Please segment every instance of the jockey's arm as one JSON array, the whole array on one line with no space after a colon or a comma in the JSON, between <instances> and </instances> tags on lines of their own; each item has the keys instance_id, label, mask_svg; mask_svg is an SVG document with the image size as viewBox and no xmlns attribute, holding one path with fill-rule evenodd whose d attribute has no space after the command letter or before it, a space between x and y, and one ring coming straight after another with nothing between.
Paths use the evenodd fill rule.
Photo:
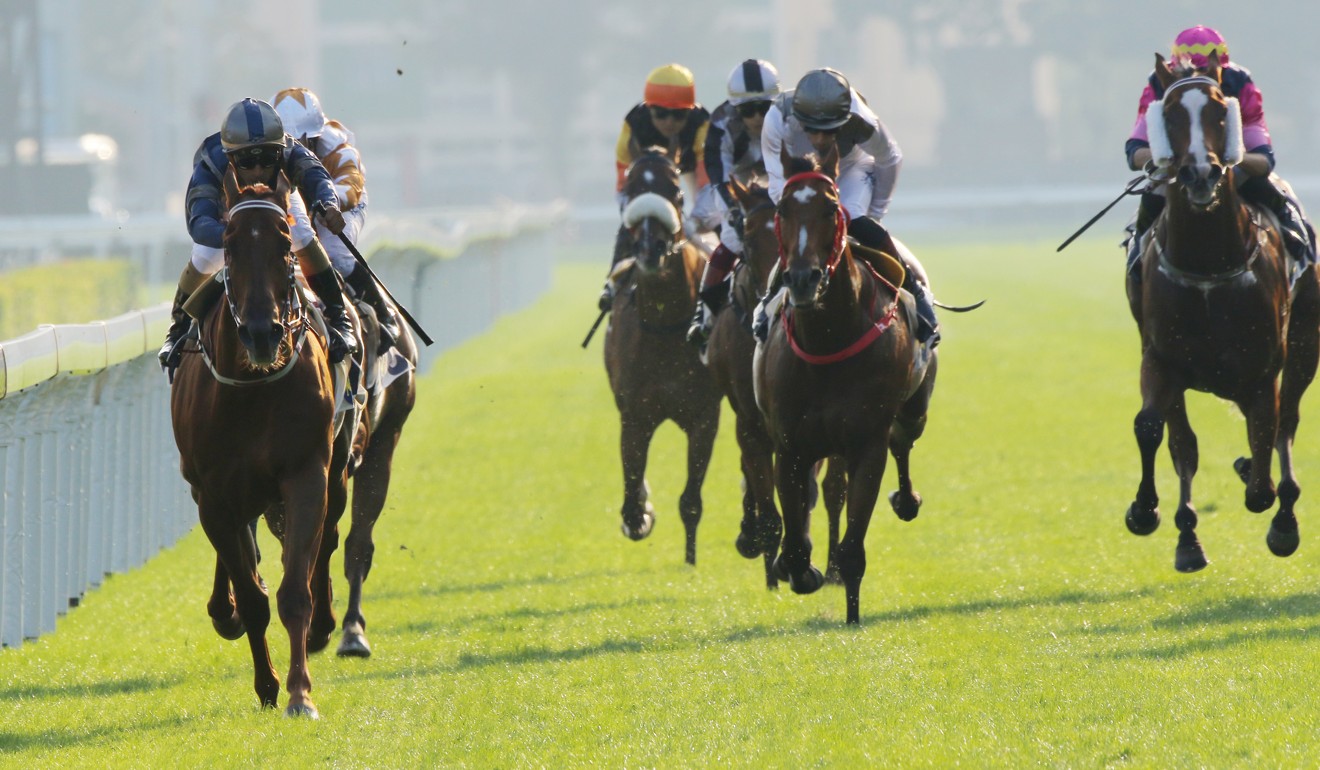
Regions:
<instances>
[{"instance_id":1,"label":"jockey's arm","mask_svg":"<svg viewBox=\"0 0 1320 770\"><path fill-rule=\"evenodd\" d=\"M784 116L776 102L767 113L763 126L761 138L763 160L769 181L768 192L773 202L777 205L782 195L785 181L781 153L785 140L786 125Z\"/></svg>"}]
</instances>

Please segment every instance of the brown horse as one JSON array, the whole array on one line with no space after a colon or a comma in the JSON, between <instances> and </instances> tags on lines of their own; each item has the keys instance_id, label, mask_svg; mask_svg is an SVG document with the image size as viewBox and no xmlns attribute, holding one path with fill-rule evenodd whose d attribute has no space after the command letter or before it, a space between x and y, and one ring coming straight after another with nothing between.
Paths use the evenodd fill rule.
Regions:
<instances>
[{"instance_id":1,"label":"brown horse","mask_svg":"<svg viewBox=\"0 0 1320 770\"><path fill-rule=\"evenodd\" d=\"M361 609L363 585L371 569L374 553L373 530L383 508L390 484L393 458L403 427L415 404L418 351L414 337L406 325L400 324L395 347L400 357L410 365L385 387L370 389L359 439L366 447L359 447L361 458L353 477L351 528L345 540L344 572L350 590L342 626L343 634L336 654L343 656L369 657L371 649L366 637L366 621ZM379 324L370 305L360 300L357 309L363 321L364 350L375 351L379 345ZM373 382L388 373L376 370L392 366L404 370L404 362L391 356L368 362L367 379Z\"/></svg>"},{"instance_id":2,"label":"brown horse","mask_svg":"<svg viewBox=\"0 0 1320 770\"><path fill-rule=\"evenodd\" d=\"M312 332L305 307L296 288L288 216L288 182L281 174L276 191L262 184L238 190L232 169L224 180L230 215L225 235L224 301L213 305L200 321L197 354L183 356L172 389L172 420L184 478L190 483L202 526L218 555L208 611L215 629L223 638L236 639L247 634L255 669L255 688L262 706L275 707L280 683L270 659L265 633L271 616L266 591L257 570L257 549L248 524L263 514L282 544L284 576L277 593L278 614L290 637L287 714L316 717L307 662L308 651L325 645L329 637L314 638L313 617L329 615L328 578L312 574L327 561L334 542L323 536L328 506L344 507L352 424L336 433L334 396L325 338Z\"/></svg>"},{"instance_id":3,"label":"brown horse","mask_svg":"<svg viewBox=\"0 0 1320 770\"><path fill-rule=\"evenodd\" d=\"M651 191L639 193L623 211L634 264L625 271L630 277L619 291L605 337L605 365L621 420L621 450L624 480L624 499L621 512L623 534L636 541L649 536L655 519L645 480L647 456L654 431L666 420L672 420L688 435L687 482L678 504L686 532L685 562L695 565L697 528L702 514L701 489L712 453L718 425L721 397L696 350L685 342L685 333L705 260L695 247L680 238L681 222L677 204L678 168L662 154L649 153L636 160L629 169L627 185L647 186ZM670 190L673 198L653 190Z\"/></svg>"},{"instance_id":4,"label":"brown horse","mask_svg":"<svg viewBox=\"0 0 1320 770\"><path fill-rule=\"evenodd\" d=\"M774 501L773 446L755 398L752 363L757 342L751 332L752 317L780 251L774 230L776 208L766 188L758 184L746 187L734 180L731 188L744 216L743 255L734 274L731 299L716 316L707 346L707 363L722 394L727 397L736 417L736 433L741 455L741 469L744 482L742 526L735 546L746 559L764 556L767 588L776 588L779 583L772 567L782 534L781 518ZM843 477L841 471L827 475L824 487L831 528L831 550L826 575L838 581L836 558L840 514L844 500Z\"/></svg>"},{"instance_id":5,"label":"brown horse","mask_svg":"<svg viewBox=\"0 0 1320 770\"><path fill-rule=\"evenodd\" d=\"M775 479L784 518L783 547L773 566L795 593L814 593L824 582L824 576L810 563L812 546L809 531L809 493L814 465L824 458L841 457L847 472L847 527L838 549L838 566L846 590L847 623L859 623L860 586L866 565L864 538L879 492L889 450L894 453L901 488L889 498L895 511L903 521L916 517L921 502L911 486L908 468L911 446L922 434L937 369L934 350L924 351L915 341L915 316L906 310L912 300L854 255L845 235L845 222L833 176L837 175L837 153L828 153L823 174L811 160L785 158L786 183L778 209L777 233L788 306L755 356L756 394L776 450Z\"/></svg>"},{"instance_id":6,"label":"brown horse","mask_svg":"<svg viewBox=\"0 0 1320 770\"><path fill-rule=\"evenodd\" d=\"M1140 279L1129 276L1127 286L1130 308L1141 332L1141 408L1133 425L1141 454L1142 478L1125 520L1130 532L1148 535L1159 526L1153 462L1168 421L1170 454L1181 485L1175 521L1180 533L1175 553L1175 569L1191 573L1208 564L1196 533L1197 515L1192 505L1192 482L1199 463L1197 443L1186 413L1185 390L1201 390L1235 402L1246 418L1251 458L1238 458L1235 467L1245 483L1245 506L1255 513L1272 507L1277 493L1271 478L1271 451L1277 451L1282 475L1277 494L1280 505L1266 538L1270 550L1281 557L1292 554L1300 543L1293 507L1300 494L1292 462L1292 445L1299 419L1298 404L1315 374L1320 353L1320 286L1313 266L1306 266L1289 294L1290 265L1277 228L1238 197L1233 166L1242 158L1241 117L1235 100L1226 99L1219 86L1219 60L1212 54L1210 69L1202 75L1179 79L1158 54L1155 69L1166 90L1162 102L1153 102L1147 113L1154 156L1171 167L1165 212L1152 228L1142 259Z\"/></svg>"}]
</instances>

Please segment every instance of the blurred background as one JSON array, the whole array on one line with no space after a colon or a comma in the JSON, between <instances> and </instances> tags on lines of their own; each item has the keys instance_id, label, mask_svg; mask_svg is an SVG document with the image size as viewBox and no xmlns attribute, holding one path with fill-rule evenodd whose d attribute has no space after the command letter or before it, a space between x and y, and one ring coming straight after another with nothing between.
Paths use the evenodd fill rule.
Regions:
<instances>
[{"instance_id":1,"label":"blurred background","mask_svg":"<svg viewBox=\"0 0 1320 770\"><path fill-rule=\"evenodd\" d=\"M317 91L328 115L355 131L366 167L373 211L566 200L578 223L616 218L612 200L614 144L623 114L639 100L648 71L673 60L696 73L699 99L711 109L724 99L726 75L744 57L767 58L777 65L788 88L809 68L828 64L846 73L897 138L906 157L891 218L897 228L1006 221L1060 228L1061 238L1119 193L1130 176L1122 151L1155 51L1166 52L1178 30L1199 23L1218 28L1229 41L1231 59L1249 68L1263 92L1280 169L1307 203L1320 169L1320 61L1310 54L1320 9L1313 1L1285 0L1261 6L1225 0L1080 3L1070 0L674 0L377 0L368 4L343 0L0 0L0 217L82 213L127 222L155 215L170 215L182 230L182 201L194 151L233 102L248 95L268 99L280 88L301 85Z\"/></svg>"}]
</instances>

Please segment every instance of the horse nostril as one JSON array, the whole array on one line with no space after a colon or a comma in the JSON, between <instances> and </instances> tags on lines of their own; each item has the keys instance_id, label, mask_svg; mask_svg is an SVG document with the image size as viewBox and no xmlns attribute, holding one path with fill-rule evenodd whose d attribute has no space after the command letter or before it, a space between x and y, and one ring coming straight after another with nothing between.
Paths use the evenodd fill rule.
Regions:
<instances>
[{"instance_id":1,"label":"horse nostril","mask_svg":"<svg viewBox=\"0 0 1320 770\"><path fill-rule=\"evenodd\" d=\"M1193 169L1189 166L1184 166L1178 169L1177 176L1179 182L1185 185L1191 184L1195 179Z\"/></svg>"},{"instance_id":2,"label":"horse nostril","mask_svg":"<svg viewBox=\"0 0 1320 770\"><path fill-rule=\"evenodd\" d=\"M822 280L824 276L824 272L821 268L817 267L811 270L810 275L810 280L812 283L816 283Z\"/></svg>"},{"instance_id":3,"label":"horse nostril","mask_svg":"<svg viewBox=\"0 0 1320 770\"><path fill-rule=\"evenodd\" d=\"M1208 178L1211 183L1217 182L1222 177L1223 171L1222 166L1215 164L1211 166Z\"/></svg>"}]
</instances>

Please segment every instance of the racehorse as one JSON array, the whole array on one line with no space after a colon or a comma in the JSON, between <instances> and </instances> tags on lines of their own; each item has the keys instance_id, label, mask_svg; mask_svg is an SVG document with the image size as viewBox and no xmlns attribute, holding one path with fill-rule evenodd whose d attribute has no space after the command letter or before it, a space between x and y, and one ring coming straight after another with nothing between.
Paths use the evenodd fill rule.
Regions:
<instances>
[{"instance_id":1,"label":"racehorse","mask_svg":"<svg viewBox=\"0 0 1320 770\"><path fill-rule=\"evenodd\" d=\"M736 434L740 450L743 481L743 517L736 546L740 554L749 559L764 556L767 588L777 588L778 581L772 566L782 535L782 522L774 500L773 453L774 447L755 399L752 364L756 341L751 331L752 317L780 251L774 229L776 208L766 188L758 183L747 187L734 180L730 187L743 215L743 255L734 274L730 300L715 317L707 346L707 364L722 394L727 397L736 417ZM831 556L825 575L837 578L836 558L839 517L844 498L842 473L826 476L825 494L831 525Z\"/></svg>"},{"instance_id":2,"label":"racehorse","mask_svg":"<svg viewBox=\"0 0 1320 770\"><path fill-rule=\"evenodd\" d=\"M810 562L809 493L814 464L825 458L841 457L847 471L847 527L838 549L839 570L845 587L848 624L859 623L860 586L866 565L864 541L890 450L898 467L900 487L889 499L894 510L905 521L916 517L921 502L911 486L908 467L911 448L923 431L937 367L934 350L924 351L915 340L916 320L898 280L889 280L852 253L836 185L838 154L831 149L819 167L812 159L784 157L786 181L778 208L776 225L784 286L788 288L788 305L755 355L756 395L776 452L775 480L784 519L783 543L773 567L797 594L815 592L825 578Z\"/></svg>"},{"instance_id":3,"label":"racehorse","mask_svg":"<svg viewBox=\"0 0 1320 770\"><path fill-rule=\"evenodd\" d=\"M316 717L306 654L329 641L328 634L310 641L314 613L323 617L329 613L328 577L313 572L328 561L334 540L323 537L328 506L343 508L353 424L335 432L335 402L325 337L313 330L295 282L288 213L289 182L281 173L276 190L262 184L239 189L231 168L223 181L230 214L224 237L223 301L212 306L199 321L198 353L182 357L172 388L172 422L184 477L190 484L201 524L218 555L208 610L214 629L227 640L247 634L255 670L255 689L262 706L275 708L280 685L264 635L271 616L265 588L257 570L258 553L249 524L262 514L281 542L284 576L277 593L278 614L290 638L287 714Z\"/></svg>"},{"instance_id":4,"label":"racehorse","mask_svg":"<svg viewBox=\"0 0 1320 770\"><path fill-rule=\"evenodd\" d=\"M351 528L345 540L344 570L349 589L349 597L342 624L342 638L336 653L341 656L369 657L371 649L365 633L366 621L361 609L362 589L371 568L374 554L373 529L383 508L391 480L392 460L403 427L415 404L418 352L415 339L405 324L399 324L395 348L410 366L385 387L369 390L360 438L366 447L359 447L361 458L353 477ZM362 324L365 350L374 351L379 347L379 322L368 302L360 301L358 306ZM388 363L403 368L402 363L390 357L377 359L368 363L368 380L374 380L385 373L374 373L373 367L385 367Z\"/></svg>"},{"instance_id":5,"label":"racehorse","mask_svg":"<svg viewBox=\"0 0 1320 770\"><path fill-rule=\"evenodd\" d=\"M1141 455L1142 479L1124 521L1133 534L1148 535L1159 526L1153 462L1168 421L1170 454L1181 486L1175 522L1180 534L1174 557L1176 570L1193 573L1208 564L1196 533L1197 515L1192 503L1192 483L1199 461L1196 439L1186 413L1185 390L1201 390L1235 402L1246 418L1250 458L1238 458L1234 467L1245 483L1245 506L1255 513L1271 508L1277 495L1271 477L1271 451L1277 451L1280 463L1279 506L1266 538L1269 549L1278 556L1292 555L1300 541L1293 507L1301 492L1293 468L1292 445L1298 423L1298 403L1315 374L1320 353L1320 286L1313 266L1300 266L1290 295L1291 266L1277 228L1261 210L1245 205L1236 191L1234 166L1243 158L1242 121L1236 100L1225 97L1219 88L1219 58L1212 53L1209 70L1180 79L1158 54L1155 71L1166 92L1163 100L1150 104L1147 114L1153 157L1171 170L1164 214L1153 226L1143 254L1140 276L1127 278L1129 305L1141 335L1141 408L1133 424Z\"/></svg>"},{"instance_id":6,"label":"racehorse","mask_svg":"<svg viewBox=\"0 0 1320 770\"><path fill-rule=\"evenodd\" d=\"M680 515L686 530L685 561L696 563L696 532L702 513L701 491L717 434L721 396L697 351L684 340L705 260L694 246L681 239L677 167L661 153L645 153L627 171L625 190L642 190L624 208L624 222L631 244L632 265L618 271L630 276L621 288L606 332L604 358L609 381L621 419L621 452L624 480L624 497L621 513L623 534L636 541L649 536L654 523L654 510L644 477L649 445L656 429L666 420L672 420L688 435L687 481L679 501Z\"/></svg>"}]
</instances>

